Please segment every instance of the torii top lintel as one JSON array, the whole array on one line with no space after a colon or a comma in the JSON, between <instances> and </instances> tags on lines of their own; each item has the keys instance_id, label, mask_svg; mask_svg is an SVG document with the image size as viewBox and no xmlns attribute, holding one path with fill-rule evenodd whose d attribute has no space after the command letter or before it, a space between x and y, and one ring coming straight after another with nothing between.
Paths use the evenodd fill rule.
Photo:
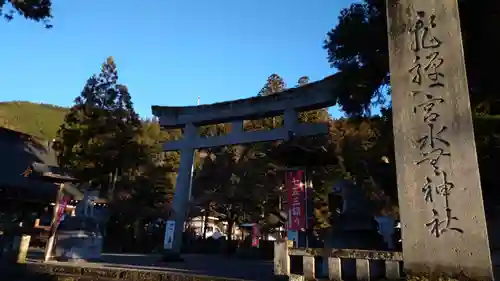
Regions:
<instances>
[{"instance_id":1,"label":"torii top lintel","mask_svg":"<svg viewBox=\"0 0 500 281\"><path fill-rule=\"evenodd\" d=\"M152 106L153 115L159 117L161 126L167 128L183 128L186 124L190 123L197 126L204 125L228 122L245 119L246 120L275 116L283 113L288 108L292 108L298 110L309 110L328 107L335 104L335 100L332 95L339 78L336 73L322 80L305 85L301 87L289 89L276 95L262 96L248 98L205 105L193 106L172 107L168 106Z\"/></svg>"}]
</instances>

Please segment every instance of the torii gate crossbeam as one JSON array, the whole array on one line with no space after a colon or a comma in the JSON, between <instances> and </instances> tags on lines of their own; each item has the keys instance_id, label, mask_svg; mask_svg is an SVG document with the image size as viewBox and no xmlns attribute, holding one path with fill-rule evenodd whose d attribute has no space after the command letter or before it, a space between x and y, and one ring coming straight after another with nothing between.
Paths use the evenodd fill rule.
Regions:
<instances>
[{"instance_id":1,"label":"torii gate crossbeam","mask_svg":"<svg viewBox=\"0 0 500 281\"><path fill-rule=\"evenodd\" d=\"M164 151L180 150L181 158L176 183L176 189L173 201L173 218L175 222L175 229L173 235L173 241L169 250L174 255L180 254L182 232L187 213L187 208L190 196L190 185L192 174L193 157L195 149L238 144L279 140L287 140L293 136L310 136L328 133L328 124L308 123L298 123L298 115L300 111L324 108L335 104L335 99L332 93L338 77L334 75L322 80L297 88L287 90L279 94L239 100L208 105L179 107L168 107L152 106L153 114L159 118L160 126L171 129L184 128L184 135L183 139L168 142L164 144ZM259 118L274 116L284 114L284 127L267 131L245 132L243 128L243 121ZM231 122L232 128L230 133L223 136L204 138L200 137L197 132L197 127L216 123Z\"/></svg>"}]
</instances>

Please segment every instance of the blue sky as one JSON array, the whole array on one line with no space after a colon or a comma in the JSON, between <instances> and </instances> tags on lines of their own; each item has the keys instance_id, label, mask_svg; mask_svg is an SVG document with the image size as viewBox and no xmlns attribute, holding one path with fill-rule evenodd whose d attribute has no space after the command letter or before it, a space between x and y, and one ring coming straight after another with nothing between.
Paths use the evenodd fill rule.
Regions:
<instances>
[{"instance_id":1,"label":"blue sky","mask_svg":"<svg viewBox=\"0 0 500 281\"><path fill-rule=\"evenodd\" d=\"M340 10L350 4L351 0L271 0L152 0L148 1L114 0L89 0L85 1L67 0L53 0L54 26L53 30L45 30L42 25L19 18L10 23L0 22L0 31L3 41L0 45L1 58L0 65L1 101L23 100L69 106L81 91L88 77L100 71L100 66L107 56L113 56L118 66L120 82L128 86L138 113L145 118L151 116L151 105L195 105L199 95L202 103L211 103L253 96L257 94L270 74L276 73L283 77L289 86L295 85L298 78L306 74L313 80L318 80L335 72L329 66L322 45L326 33L335 26Z\"/></svg>"}]
</instances>

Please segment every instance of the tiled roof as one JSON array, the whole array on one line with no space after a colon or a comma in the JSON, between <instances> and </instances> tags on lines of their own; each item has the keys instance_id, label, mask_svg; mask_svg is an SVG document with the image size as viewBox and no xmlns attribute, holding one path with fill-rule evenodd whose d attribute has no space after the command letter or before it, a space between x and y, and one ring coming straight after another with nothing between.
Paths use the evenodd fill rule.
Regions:
<instances>
[{"instance_id":1,"label":"tiled roof","mask_svg":"<svg viewBox=\"0 0 500 281\"><path fill-rule=\"evenodd\" d=\"M17 189L15 192L22 195L23 198L30 199L39 199L43 200L51 198L54 198L57 190L54 184L47 181L43 181L40 177L25 176L24 173L29 167L35 167L36 170L51 169L47 167L57 167L57 160L55 152L50 147L49 141L44 143L28 135L15 131L0 127L0 188L8 189ZM67 184L69 190L73 188L77 190L74 186L70 187L71 184ZM12 194L12 190L6 191Z\"/></svg>"}]
</instances>

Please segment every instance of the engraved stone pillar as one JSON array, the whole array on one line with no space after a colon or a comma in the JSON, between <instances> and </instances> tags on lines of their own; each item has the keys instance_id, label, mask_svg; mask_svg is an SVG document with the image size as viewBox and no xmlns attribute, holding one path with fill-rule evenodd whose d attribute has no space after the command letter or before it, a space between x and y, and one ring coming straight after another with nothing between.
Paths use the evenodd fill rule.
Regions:
<instances>
[{"instance_id":1,"label":"engraved stone pillar","mask_svg":"<svg viewBox=\"0 0 500 281\"><path fill-rule=\"evenodd\" d=\"M180 153L180 163L176 181L175 193L172 204L173 214L172 219L176 221L171 253L176 255L180 253L182 242L182 236L190 194L190 185L192 174L193 157L194 149L191 143L196 137L197 135L196 127L192 124L186 124L184 131L184 138L185 144Z\"/></svg>"},{"instance_id":2,"label":"engraved stone pillar","mask_svg":"<svg viewBox=\"0 0 500 281\"><path fill-rule=\"evenodd\" d=\"M492 280L492 266L479 175L463 53L457 0L387 0L389 45L395 146L400 213L402 222L402 238L405 269L411 274L431 273L464 274L473 279L482 280Z\"/></svg>"}]
</instances>

